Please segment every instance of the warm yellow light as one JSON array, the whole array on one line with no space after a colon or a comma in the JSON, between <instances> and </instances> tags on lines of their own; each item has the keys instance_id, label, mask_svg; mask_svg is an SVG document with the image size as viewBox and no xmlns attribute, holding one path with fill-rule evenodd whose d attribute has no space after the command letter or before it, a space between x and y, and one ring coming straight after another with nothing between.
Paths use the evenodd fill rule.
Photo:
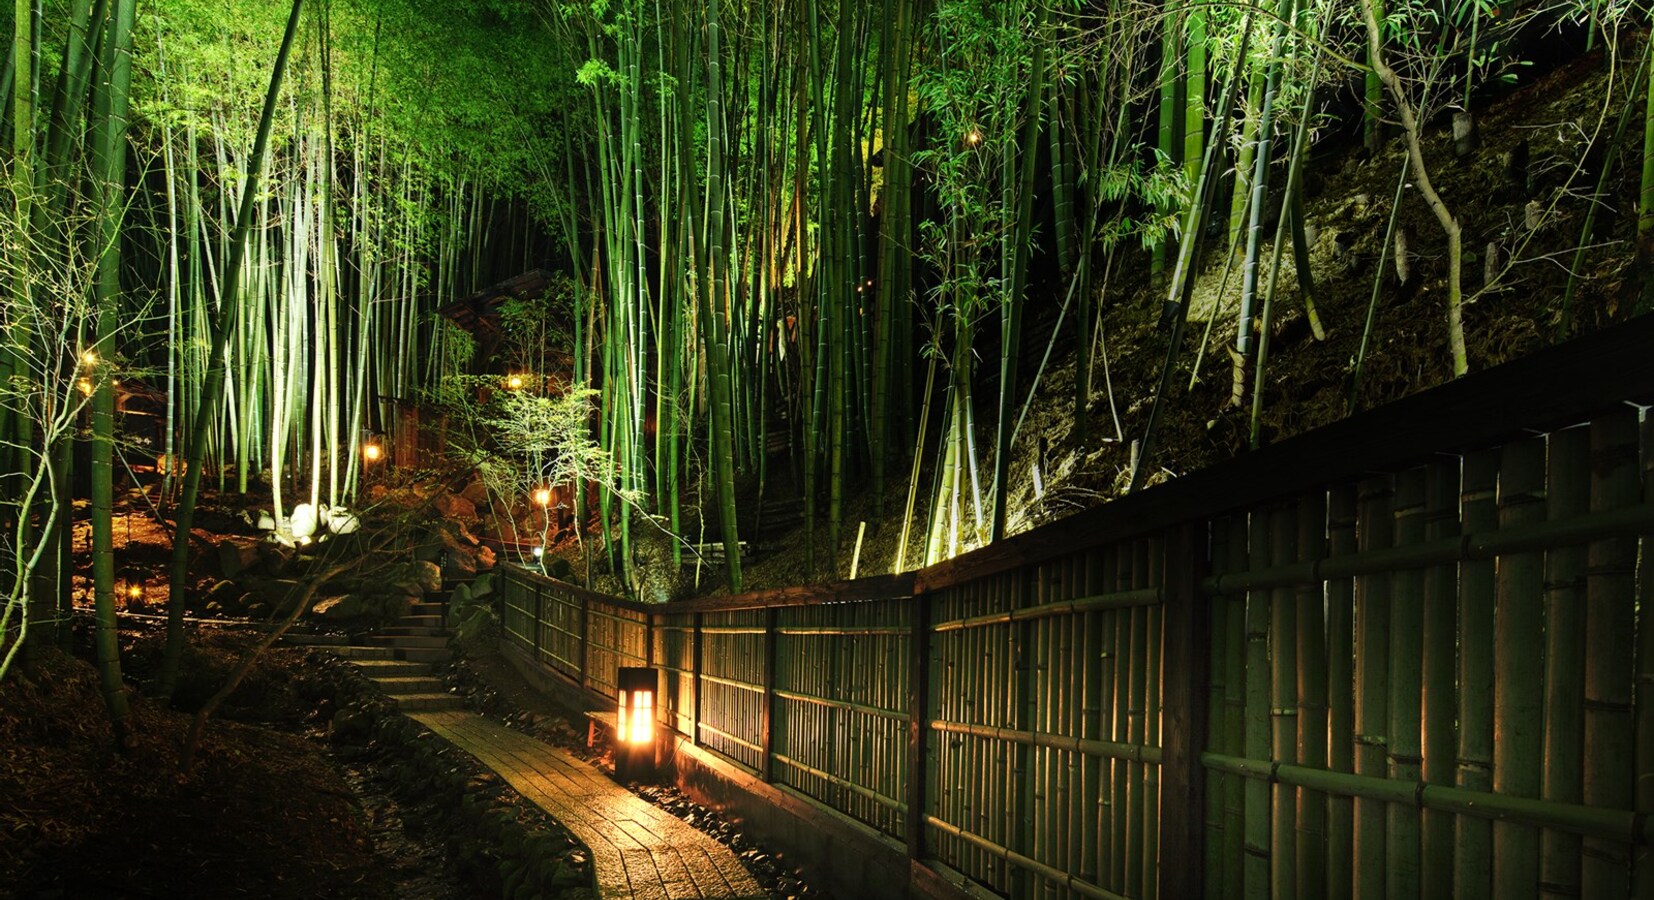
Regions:
<instances>
[{"instance_id":1,"label":"warm yellow light","mask_svg":"<svg viewBox=\"0 0 1654 900\"><path fill-rule=\"evenodd\" d=\"M144 592L143 586L137 584L130 584L127 589L127 594L130 599L142 599Z\"/></svg>"},{"instance_id":2,"label":"warm yellow light","mask_svg":"<svg viewBox=\"0 0 1654 900\"><path fill-rule=\"evenodd\" d=\"M382 451L378 444L368 444L363 447L363 453L364 457L367 462L377 462L381 457Z\"/></svg>"},{"instance_id":3,"label":"warm yellow light","mask_svg":"<svg viewBox=\"0 0 1654 900\"><path fill-rule=\"evenodd\" d=\"M634 691L620 690L619 695L616 735L617 740L622 743L639 744L650 743L653 739L653 691Z\"/></svg>"},{"instance_id":4,"label":"warm yellow light","mask_svg":"<svg viewBox=\"0 0 1654 900\"><path fill-rule=\"evenodd\" d=\"M83 395L90 396L94 391L94 385L90 378L83 378L78 379L77 386Z\"/></svg>"},{"instance_id":5,"label":"warm yellow light","mask_svg":"<svg viewBox=\"0 0 1654 900\"><path fill-rule=\"evenodd\" d=\"M89 349L82 354L82 361L84 365L89 367L97 364L98 360L98 355L95 350Z\"/></svg>"},{"instance_id":6,"label":"warm yellow light","mask_svg":"<svg viewBox=\"0 0 1654 900\"><path fill-rule=\"evenodd\" d=\"M520 390L524 385L524 378L520 375L512 374L507 381L507 385L510 390Z\"/></svg>"},{"instance_id":7,"label":"warm yellow light","mask_svg":"<svg viewBox=\"0 0 1654 900\"><path fill-rule=\"evenodd\" d=\"M549 506L552 498L552 493L550 489L542 487L533 491L533 499L535 503L543 507Z\"/></svg>"},{"instance_id":8,"label":"warm yellow light","mask_svg":"<svg viewBox=\"0 0 1654 900\"><path fill-rule=\"evenodd\" d=\"M967 134L966 139L969 144L974 145L980 144L983 138L981 131L977 129L973 129Z\"/></svg>"}]
</instances>

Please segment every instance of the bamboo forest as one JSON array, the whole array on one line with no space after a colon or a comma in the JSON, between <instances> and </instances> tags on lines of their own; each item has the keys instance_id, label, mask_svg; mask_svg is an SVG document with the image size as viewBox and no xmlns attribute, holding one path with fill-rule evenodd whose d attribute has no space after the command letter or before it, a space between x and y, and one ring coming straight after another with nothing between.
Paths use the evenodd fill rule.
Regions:
<instances>
[{"instance_id":1,"label":"bamboo forest","mask_svg":"<svg viewBox=\"0 0 1654 900\"><path fill-rule=\"evenodd\" d=\"M1654 4L1626 0L14 0L0 17L0 753L0 897L677 898L1654 898L1654 416Z\"/></svg>"}]
</instances>

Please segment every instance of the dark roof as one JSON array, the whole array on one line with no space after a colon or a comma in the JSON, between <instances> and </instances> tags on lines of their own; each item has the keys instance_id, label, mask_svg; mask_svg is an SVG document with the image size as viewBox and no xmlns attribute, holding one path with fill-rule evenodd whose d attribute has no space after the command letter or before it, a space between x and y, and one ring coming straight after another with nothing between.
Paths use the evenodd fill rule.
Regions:
<instances>
[{"instance_id":1,"label":"dark roof","mask_svg":"<svg viewBox=\"0 0 1654 900\"><path fill-rule=\"evenodd\" d=\"M496 311L499 305L508 299L525 299L542 294L551 279L551 273L543 269L534 269L484 289L439 309L439 313L474 335L484 332L494 332L498 329Z\"/></svg>"}]
</instances>

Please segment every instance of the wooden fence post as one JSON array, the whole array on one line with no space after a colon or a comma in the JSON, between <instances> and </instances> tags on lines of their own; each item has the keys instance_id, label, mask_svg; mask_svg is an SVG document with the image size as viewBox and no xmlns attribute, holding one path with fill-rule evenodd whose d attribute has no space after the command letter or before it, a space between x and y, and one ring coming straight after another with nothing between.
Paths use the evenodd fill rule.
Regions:
<instances>
[{"instance_id":1,"label":"wooden fence post","mask_svg":"<svg viewBox=\"0 0 1654 900\"><path fill-rule=\"evenodd\" d=\"M773 780L774 715L776 680L778 609L772 606L764 609L764 658L761 737L762 754L760 774L763 781L768 782Z\"/></svg>"},{"instance_id":2,"label":"wooden fence post","mask_svg":"<svg viewBox=\"0 0 1654 900\"><path fill-rule=\"evenodd\" d=\"M589 598L583 595L580 597L579 620L577 629L579 676L579 683L582 688L588 687L590 637L589 632Z\"/></svg>"},{"instance_id":3,"label":"wooden fence post","mask_svg":"<svg viewBox=\"0 0 1654 900\"><path fill-rule=\"evenodd\" d=\"M544 608L543 586L535 581L534 586L534 619L532 624L531 645L533 652L533 660L536 665L543 665L542 654L542 639Z\"/></svg>"},{"instance_id":4,"label":"wooden fence post","mask_svg":"<svg viewBox=\"0 0 1654 900\"><path fill-rule=\"evenodd\" d=\"M693 687L692 744L697 747L701 746L700 726L702 715L702 702L703 684L702 679L703 637L702 632L703 614L698 612L693 614L692 651L692 683Z\"/></svg>"},{"instance_id":5,"label":"wooden fence post","mask_svg":"<svg viewBox=\"0 0 1654 900\"><path fill-rule=\"evenodd\" d=\"M909 606L911 616L909 696L908 781L905 800L907 807L904 829L909 857L915 861L925 857L924 830L927 774L926 757L926 738L929 712L930 600L928 593L921 590L915 594Z\"/></svg>"},{"instance_id":6,"label":"wooden fence post","mask_svg":"<svg viewBox=\"0 0 1654 900\"><path fill-rule=\"evenodd\" d=\"M1206 559L1206 531L1203 523L1185 523L1169 530L1164 546L1163 570L1162 745L1159 852L1159 896L1165 898L1198 898L1204 896L1204 774L1200 760L1206 739L1205 714L1209 659L1208 609L1197 588Z\"/></svg>"}]
</instances>

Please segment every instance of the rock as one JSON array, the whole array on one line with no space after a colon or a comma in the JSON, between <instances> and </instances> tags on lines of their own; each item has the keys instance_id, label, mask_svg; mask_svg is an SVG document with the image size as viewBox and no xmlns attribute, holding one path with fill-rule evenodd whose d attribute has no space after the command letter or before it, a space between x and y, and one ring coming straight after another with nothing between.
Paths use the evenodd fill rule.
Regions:
<instances>
[{"instance_id":1,"label":"rock","mask_svg":"<svg viewBox=\"0 0 1654 900\"><path fill-rule=\"evenodd\" d=\"M472 502L461 496L450 493L443 493L434 500L434 508L442 517L450 519L468 519L475 518L477 514L476 507Z\"/></svg>"},{"instance_id":2,"label":"rock","mask_svg":"<svg viewBox=\"0 0 1654 900\"><path fill-rule=\"evenodd\" d=\"M425 592L436 592L442 589L442 570L436 563L422 560L413 563L414 572L418 586Z\"/></svg>"},{"instance_id":3,"label":"rock","mask_svg":"<svg viewBox=\"0 0 1654 900\"><path fill-rule=\"evenodd\" d=\"M286 571L296 554L292 548L275 542L266 542L257 545L258 553L266 571L273 575L279 575Z\"/></svg>"},{"instance_id":4,"label":"rock","mask_svg":"<svg viewBox=\"0 0 1654 900\"><path fill-rule=\"evenodd\" d=\"M490 595L494 592L494 577L491 573L478 576L468 587L468 593L474 601Z\"/></svg>"},{"instance_id":5,"label":"rock","mask_svg":"<svg viewBox=\"0 0 1654 900\"><path fill-rule=\"evenodd\" d=\"M479 479L471 481L461 492L459 496L471 503L473 507L480 508L488 504L488 494L486 485Z\"/></svg>"},{"instance_id":6,"label":"rock","mask_svg":"<svg viewBox=\"0 0 1654 900\"><path fill-rule=\"evenodd\" d=\"M418 596L402 594L377 597L365 611L381 620L393 622L411 614L413 606L419 600Z\"/></svg>"},{"instance_id":7,"label":"rock","mask_svg":"<svg viewBox=\"0 0 1654 900\"><path fill-rule=\"evenodd\" d=\"M356 594L347 594L338 596L326 597L315 603L312 609L312 613L326 619L335 620L356 618L362 616L364 605L361 596Z\"/></svg>"},{"instance_id":8,"label":"rock","mask_svg":"<svg viewBox=\"0 0 1654 900\"><path fill-rule=\"evenodd\" d=\"M273 515L269 511L260 510L257 515L256 527L261 530L266 531L272 531L276 530L277 524Z\"/></svg>"},{"instance_id":9,"label":"rock","mask_svg":"<svg viewBox=\"0 0 1654 900\"><path fill-rule=\"evenodd\" d=\"M288 519L288 531L297 539L313 537L321 520L321 514L316 507L308 503L300 503L294 507Z\"/></svg>"},{"instance_id":10,"label":"rock","mask_svg":"<svg viewBox=\"0 0 1654 900\"><path fill-rule=\"evenodd\" d=\"M362 524L360 518L354 513L347 509L341 508L332 508L327 511L327 526L329 531L336 535L347 535L359 532Z\"/></svg>"},{"instance_id":11,"label":"rock","mask_svg":"<svg viewBox=\"0 0 1654 900\"><path fill-rule=\"evenodd\" d=\"M224 580L216 583L207 591L205 598L207 609L218 611L229 609L236 609L242 606L243 589L235 582Z\"/></svg>"},{"instance_id":12,"label":"rock","mask_svg":"<svg viewBox=\"0 0 1654 900\"><path fill-rule=\"evenodd\" d=\"M476 553L476 566L478 570L483 571L491 570L495 567L497 560L495 552L489 547L485 545L478 547Z\"/></svg>"},{"instance_id":13,"label":"rock","mask_svg":"<svg viewBox=\"0 0 1654 900\"><path fill-rule=\"evenodd\" d=\"M220 573L226 578L233 578L257 563L260 555L257 545L241 545L224 538L217 543L216 550Z\"/></svg>"},{"instance_id":14,"label":"rock","mask_svg":"<svg viewBox=\"0 0 1654 900\"><path fill-rule=\"evenodd\" d=\"M273 578L253 581L246 585L249 595L249 601L260 601L281 612L288 612L294 603L298 601L306 588L298 580L289 578Z\"/></svg>"}]
</instances>

